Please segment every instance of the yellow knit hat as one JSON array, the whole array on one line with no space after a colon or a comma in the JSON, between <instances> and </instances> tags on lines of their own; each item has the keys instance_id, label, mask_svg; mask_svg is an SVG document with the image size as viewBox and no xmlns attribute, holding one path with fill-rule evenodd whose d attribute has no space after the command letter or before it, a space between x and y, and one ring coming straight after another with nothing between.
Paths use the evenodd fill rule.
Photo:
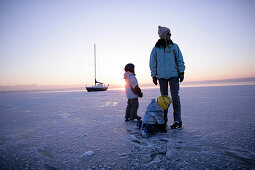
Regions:
<instances>
[{"instance_id":1,"label":"yellow knit hat","mask_svg":"<svg viewBox=\"0 0 255 170\"><path fill-rule=\"evenodd\" d=\"M161 96L160 95L157 99L157 103L159 104L162 109L166 110L172 102L172 100L169 96L165 95Z\"/></svg>"}]
</instances>

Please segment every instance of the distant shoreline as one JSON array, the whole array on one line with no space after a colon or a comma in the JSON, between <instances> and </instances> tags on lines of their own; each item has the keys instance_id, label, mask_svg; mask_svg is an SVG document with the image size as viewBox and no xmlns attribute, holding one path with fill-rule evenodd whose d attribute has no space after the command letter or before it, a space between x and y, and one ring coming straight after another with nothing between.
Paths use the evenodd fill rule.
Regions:
<instances>
[{"instance_id":1,"label":"distant shoreline","mask_svg":"<svg viewBox=\"0 0 255 170\"><path fill-rule=\"evenodd\" d=\"M30 84L32 85L27 85L7 86L0 86L0 93L23 92L67 92L82 91L86 91L86 85L77 84L75 85L64 85L60 86L54 85L50 86L42 86L34 84ZM244 85L255 85L255 77L251 77L247 78L232 79L214 80L194 81L185 82L187 81L180 83L181 88L182 87L195 87L216 86L223 86ZM143 89L157 88L160 86L155 86L152 82L145 84L139 83L139 86ZM124 88L119 85L113 84L114 85L110 85L108 90L124 90Z\"/></svg>"},{"instance_id":2,"label":"distant shoreline","mask_svg":"<svg viewBox=\"0 0 255 170\"><path fill-rule=\"evenodd\" d=\"M83 89L55 89L37 90L28 90L4 91L0 91L0 94L20 93L59 93L64 92L62 93L75 92L86 92L87 94L87 90L85 88ZM183 85L183 86L181 85L182 88L191 88L208 87L225 87L230 86L228 87L237 86L255 86L255 82L252 84L209 84L191 85L187 86ZM150 87L140 87L144 90L155 89L159 88L159 86ZM122 88L112 88L107 91L124 91L124 89ZM95 93L99 93L101 92L97 92Z\"/></svg>"}]
</instances>

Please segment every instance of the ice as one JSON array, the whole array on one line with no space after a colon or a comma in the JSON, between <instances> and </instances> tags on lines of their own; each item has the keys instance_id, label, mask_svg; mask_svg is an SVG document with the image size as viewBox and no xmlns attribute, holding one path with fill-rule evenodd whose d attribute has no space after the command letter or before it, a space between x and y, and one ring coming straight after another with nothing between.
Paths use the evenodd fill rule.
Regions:
<instances>
[{"instance_id":1,"label":"ice","mask_svg":"<svg viewBox=\"0 0 255 170\"><path fill-rule=\"evenodd\" d=\"M255 86L226 86L224 87L193 87L181 88L180 93L182 109L183 128L174 130L167 128L168 133L160 133L150 136L143 136L141 130L136 127L136 121L124 121L125 110L127 101L124 91L111 90L102 92L89 93L85 92L19 93L0 93L0 169L255 169L255 162ZM139 106L138 115L143 117L145 110L151 99L160 96L159 89L143 89L144 97L139 99ZM168 115L169 120L168 125L172 122L172 108L170 108Z\"/></svg>"}]
</instances>

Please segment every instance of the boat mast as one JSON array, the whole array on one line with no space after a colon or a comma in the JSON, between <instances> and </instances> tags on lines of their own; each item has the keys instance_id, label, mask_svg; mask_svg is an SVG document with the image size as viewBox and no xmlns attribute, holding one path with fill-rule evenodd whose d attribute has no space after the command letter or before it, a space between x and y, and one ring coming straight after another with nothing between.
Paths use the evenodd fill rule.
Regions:
<instances>
[{"instance_id":1,"label":"boat mast","mask_svg":"<svg viewBox=\"0 0 255 170\"><path fill-rule=\"evenodd\" d=\"M96 81L97 83L96 78L96 44L94 44L94 56L95 70L95 84L96 86Z\"/></svg>"}]
</instances>

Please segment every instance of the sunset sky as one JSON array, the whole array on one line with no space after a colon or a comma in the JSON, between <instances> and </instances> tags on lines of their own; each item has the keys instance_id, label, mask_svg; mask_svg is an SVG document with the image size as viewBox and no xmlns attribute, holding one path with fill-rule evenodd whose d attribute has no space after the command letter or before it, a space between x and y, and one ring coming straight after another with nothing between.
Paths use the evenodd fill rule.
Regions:
<instances>
[{"instance_id":1,"label":"sunset sky","mask_svg":"<svg viewBox=\"0 0 255 170\"><path fill-rule=\"evenodd\" d=\"M92 84L94 80L93 44L96 43L97 53L97 80L115 86L123 83L124 66L130 62L135 64L137 77L140 84L151 83L149 64L150 53L158 38L157 29L159 25L169 27L172 34L172 40L180 46L186 66L185 81L196 81L255 77L255 1L251 0L183 0L179 1L165 0L145 0L137 1L131 0L125 1L115 0L68 0L0 0L0 86L33 84L44 85L59 85Z\"/></svg>"}]
</instances>

